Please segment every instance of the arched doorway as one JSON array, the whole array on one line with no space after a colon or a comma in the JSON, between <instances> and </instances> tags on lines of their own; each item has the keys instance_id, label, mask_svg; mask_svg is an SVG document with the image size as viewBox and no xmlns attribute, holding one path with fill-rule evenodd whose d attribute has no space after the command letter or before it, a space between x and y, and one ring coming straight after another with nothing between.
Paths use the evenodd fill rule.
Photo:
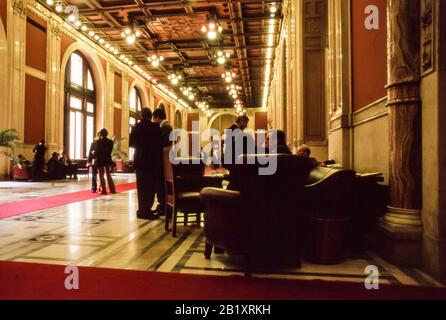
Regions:
<instances>
[{"instance_id":1,"label":"arched doorway","mask_svg":"<svg viewBox=\"0 0 446 320\"><path fill-rule=\"evenodd\" d=\"M175 113L174 122L174 128L177 129L181 129L183 127L182 120L182 116L180 111L178 109Z\"/></svg>"},{"instance_id":2,"label":"arched doorway","mask_svg":"<svg viewBox=\"0 0 446 320\"><path fill-rule=\"evenodd\" d=\"M210 124L210 128L214 129L220 132L221 136L222 135L224 134L224 130L228 128L233 125L237 117L233 114L226 113L224 114L218 115Z\"/></svg>"},{"instance_id":3,"label":"arched doorway","mask_svg":"<svg viewBox=\"0 0 446 320\"><path fill-rule=\"evenodd\" d=\"M96 130L96 88L92 71L89 63L83 54L79 51L76 51L71 54L66 66L65 75L65 92L64 125L64 148L72 159L82 159L87 157L88 148L94 139Z\"/></svg>"}]
</instances>

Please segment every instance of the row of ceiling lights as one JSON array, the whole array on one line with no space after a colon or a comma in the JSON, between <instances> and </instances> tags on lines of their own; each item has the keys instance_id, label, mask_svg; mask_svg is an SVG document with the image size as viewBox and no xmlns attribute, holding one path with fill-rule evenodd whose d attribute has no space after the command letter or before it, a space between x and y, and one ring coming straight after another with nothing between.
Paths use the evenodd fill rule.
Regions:
<instances>
[{"instance_id":1,"label":"row of ceiling lights","mask_svg":"<svg viewBox=\"0 0 446 320\"><path fill-rule=\"evenodd\" d=\"M87 27L87 25L83 24L77 15L71 13L67 15L67 19L70 24L77 29L82 31L101 45L111 53L116 56L125 63L132 67L147 80L158 86L163 92L175 100L186 109L191 110L190 106L184 101L178 98L172 90L160 84L139 66L135 66L133 61L131 58L120 52L118 48L112 45L103 38ZM133 44L137 38L141 36L141 32L137 29L134 30L127 26L120 35L130 44ZM62 15L66 7L62 1L46 0L47 5L54 8L55 12ZM164 60L161 56L160 61Z\"/></svg>"},{"instance_id":2,"label":"row of ceiling lights","mask_svg":"<svg viewBox=\"0 0 446 320\"><path fill-rule=\"evenodd\" d=\"M273 3L270 8L270 14L271 18L268 22L268 32L267 45L268 47L266 53L266 62L264 80L263 87L264 85L263 95L262 108L267 109L268 98L271 81L271 77L272 69L274 44L276 27L276 21L275 17L278 12L277 6Z\"/></svg>"},{"instance_id":3,"label":"row of ceiling lights","mask_svg":"<svg viewBox=\"0 0 446 320\"><path fill-rule=\"evenodd\" d=\"M269 20L268 39L267 58L264 83L263 103L263 107L266 108L272 68L272 59L275 25L275 16L278 10L275 4L270 7L271 19ZM89 31L87 26L83 24L74 14L70 14L67 18L70 23L75 27L85 32L91 37L113 54L118 55L119 50L107 42L93 31ZM212 22L207 25L202 27L202 32L207 34L208 39L212 41L217 39L224 29L218 24ZM137 38L141 36L141 32L137 28L136 30L126 27L120 35L130 44L133 44ZM230 55L220 50L215 56L217 63L221 65L225 64ZM153 67L159 67L164 57L153 54L147 58ZM233 71L228 71L221 75L226 84L231 84L236 75ZM57 1L56 5L53 0L46 0L47 4L51 6L55 5L55 10L59 14L64 11L63 2ZM181 74L169 74L168 78L175 87L182 79ZM147 79L155 83L154 79L138 66L133 67ZM130 58L123 54L118 57L130 66L135 64ZM238 94L231 85L230 94L234 99L238 99L237 101L241 102L238 98ZM172 91L163 86L164 92L168 94L172 97L174 96L178 99ZM188 93L187 96L191 101L195 100L195 95ZM180 103L186 108L191 109L185 102L180 99ZM240 110L241 103L236 103L235 108ZM202 105L200 101L198 104Z\"/></svg>"}]
</instances>

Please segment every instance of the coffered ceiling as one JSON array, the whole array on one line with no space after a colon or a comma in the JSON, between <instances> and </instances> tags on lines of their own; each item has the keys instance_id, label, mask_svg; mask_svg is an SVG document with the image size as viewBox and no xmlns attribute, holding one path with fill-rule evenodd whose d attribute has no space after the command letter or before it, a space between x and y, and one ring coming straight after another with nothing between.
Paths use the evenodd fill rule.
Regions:
<instances>
[{"instance_id":1,"label":"coffered ceiling","mask_svg":"<svg viewBox=\"0 0 446 320\"><path fill-rule=\"evenodd\" d=\"M265 67L267 60L267 48L276 46L281 25L281 0L274 1L244 0L168 0L164 1L146 0L64 0L64 5L74 5L78 7L80 21L112 45L118 47L119 51L133 57L134 63L160 82L175 89L177 94L181 96L180 88L184 86L193 87L198 99L209 103L211 107L222 108L232 107L234 103L233 98L229 96L226 83L222 76L229 69L237 75L233 83L240 87L239 97L244 103L244 107L259 107L262 102L265 80ZM222 27L221 35L216 40L210 40L202 30L202 26L207 26L211 23L216 23ZM120 35L127 26L142 33L131 45ZM268 36L271 32L270 23L272 18L271 11L272 6L278 7L278 11L274 16L276 23L273 45L268 46ZM217 62L216 55L219 50L231 54L224 66ZM165 57L157 69L146 58L154 54ZM182 75L182 80L175 88L167 77L174 72ZM49 6L45 0L38 1L53 11L55 5Z\"/></svg>"}]
</instances>

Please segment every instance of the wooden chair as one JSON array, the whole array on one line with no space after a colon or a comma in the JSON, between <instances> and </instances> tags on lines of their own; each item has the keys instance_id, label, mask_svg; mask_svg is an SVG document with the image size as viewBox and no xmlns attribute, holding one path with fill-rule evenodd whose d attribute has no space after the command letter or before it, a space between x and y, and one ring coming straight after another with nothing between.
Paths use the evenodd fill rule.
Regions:
<instances>
[{"instance_id":1,"label":"wooden chair","mask_svg":"<svg viewBox=\"0 0 446 320\"><path fill-rule=\"evenodd\" d=\"M166 214L165 229L169 232L169 224L172 217L173 222L172 231L172 236L176 238L178 219L178 211L184 214L184 225L187 226L189 214L196 214L197 227L200 227L201 221L201 214L205 211L200 198L200 191L203 186L204 165L201 161L197 164L189 163L190 164L182 163L173 166L169 158L170 148L165 148L163 152L163 164L165 177L166 197ZM194 158L184 158L177 160L191 162Z\"/></svg>"}]
</instances>

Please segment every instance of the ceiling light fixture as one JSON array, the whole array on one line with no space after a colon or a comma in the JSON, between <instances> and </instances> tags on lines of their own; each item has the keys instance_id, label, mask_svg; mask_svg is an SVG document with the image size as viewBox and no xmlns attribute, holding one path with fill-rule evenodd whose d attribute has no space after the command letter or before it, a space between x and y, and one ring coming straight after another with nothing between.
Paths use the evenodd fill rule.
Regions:
<instances>
[{"instance_id":1,"label":"ceiling light fixture","mask_svg":"<svg viewBox=\"0 0 446 320\"><path fill-rule=\"evenodd\" d=\"M58 13L62 13L63 9L63 4L60 2L58 2L55 7L55 11Z\"/></svg>"},{"instance_id":2,"label":"ceiling light fixture","mask_svg":"<svg viewBox=\"0 0 446 320\"><path fill-rule=\"evenodd\" d=\"M212 40L216 40L223 30L223 27L216 23L211 22L207 25L209 26L203 26L201 30L203 33L207 34L208 39L214 41Z\"/></svg>"},{"instance_id":3,"label":"ceiling light fixture","mask_svg":"<svg viewBox=\"0 0 446 320\"><path fill-rule=\"evenodd\" d=\"M237 76L236 75L234 72L228 71L223 74L222 73L222 78L224 79L226 83L232 83L233 79Z\"/></svg>"},{"instance_id":4,"label":"ceiling light fixture","mask_svg":"<svg viewBox=\"0 0 446 320\"><path fill-rule=\"evenodd\" d=\"M218 63L218 64L222 65L226 64L227 59L229 59L231 55L229 54L231 53L225 53L221 50L217 52L217 54L213 57L215 57Z\"/></svg>"},{"instance_id":5,"label":"ceiling light fixture","mask_svg":"<svg viewBox=\"0 0 446 320\"><path fill-rule=\"evenodd\" d=\"M130 44L134 44L137 38L138 38L141 36L141 32L137 29L126 27L121 34L121 37L125 39L126 39L127 43Z\"/></svg>"},{"instance_id":6,"label":"ceiling light fixture","mask_svg":"<svg viewBox=\"0 0 446 320\"><path fill-rule=\"evenodd\" d=\"M161 62L164 61L164 57L163 56L159 56L155 54L152 55L147 58L147 60L152 63L151 64L154 68L158 68L159 67Z\"/></svg>"},{"instance_id":7,"label":"ceiling light fixture","mask_svg":"<svg viewBox=\"0 0 446 320\"><path fill-rule=\"evenodd\" d=\"M170 74L168 77L168 78L172 84L176 86L177 84L178 86L179 81L182 80L182 76L179 74Z\"/></svg>"}]
</instances>

